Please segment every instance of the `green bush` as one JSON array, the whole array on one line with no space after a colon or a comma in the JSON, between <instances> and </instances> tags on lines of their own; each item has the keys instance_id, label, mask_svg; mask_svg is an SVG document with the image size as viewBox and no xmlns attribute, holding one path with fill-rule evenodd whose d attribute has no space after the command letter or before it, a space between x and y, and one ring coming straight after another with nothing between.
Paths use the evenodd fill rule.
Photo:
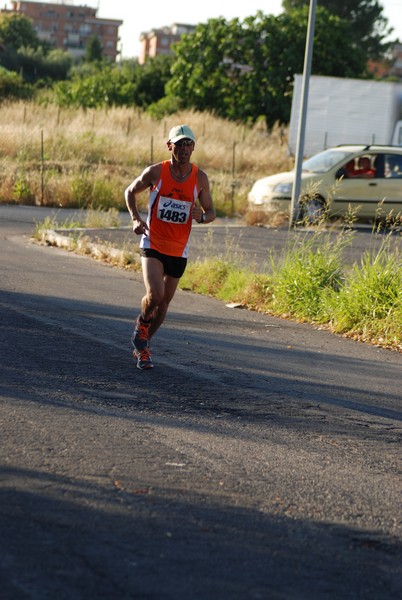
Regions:
<instances>
[{"instance_id":1,"label":"green bush","mask_svg":"<svg viewBox=\"0 0 402 600\"><path fill-rule=\"evenodd\" d=\"M77 77L70 81L66 81L60 82L54 86L54 90L56 102L59 106L68 107L98 108L116 106L125 106L133 104L134 84L126 79L119 70L106 64L103 69L95 73L84 78Z\"/></svg>"},{"instance_id":2,"label":"green bush","mask_svg":"<svg viewBox=\"0 0 402 600\"><path fill-rule=\"evenodd\" d=\"M35 194L31 187L27 178L24 174L20 174L16 180L13 186L12 191L12 199L18 202L25 204L30 204L34 203L35 199Z\"/></svg>"},{"instance_id":3,"label":"green bush","mask_svg":"<svg viewBox=\"0 0 402 600\"><path fill-rule=\"evenodd\" d=\"M276 312L293 315L303 320L322 322L326 320L326 305L324 301L328 290L339 290L342 282L341 251L345 244L349 242L350 237L339 236L336 243L327 237L321 238L319 233L310 237L306 237L292 247L288 247L281 258L277 260L271 259L273 295L272 300L272 307Z\"/></svg>"},{"instance_id":4,"label":"green bush","mask_svg":"<svg viewBox=\"0 0 402 600\"><path fill-rule=\"evenodd\" d=\"M75 175L71 183L71 189L73 201L79 206L83 207L87 206L91 204L92 196L92 181L87 175L79 174Z\"/></svg>"},{"instance_id":5,"label":"green bush","mask_svg":"<svg viewBox=\"0 0 402 600\"><path fill-rule=\"evenodd\" d=\"M386 241L377 254L373 254L368 251L364 254L360 265L355 264L346 277L344 284L337 294L328 297L329 310L333 329L338 332L355 332L361 335L376 338L380 337L385 341L402 343L402 258L398 249L391 251Z\"/></svg>"},{"instance_id":6,"label":"green bush","mask_svg":"<svg viewBox=\"0 0 402 600\"><path fill-rule=\"evenodd\" d=\"M24 82L22 76L19 74L8 70L0 66L0 101L12 99L29 99L33 97L34 93L34 88L30 85Z\"/></svg>"},{"instance_id":7,"label":"green bush","mask_svg":"<svg viewBox=\"0 0 402 600\"><path fill-rule=\"evenodd\" d=\"M146 108L146 112L153 118L159 120L166 116L172 115L180 110L180 100L175 97L171 96L166 96L151 104Z\"/></svg>"},{"instance_id":8,"label":"green bush","mask_svg":"<svg viewBox=\"0 0 402 600\"><path fill-rule=\"evenodd\" d=\"M106 209L115 205L115 190L113 185L110 181L103 179L95 179L93 183L92 190L92 200L91 207L95 209L97 208Z\"/></svg>"}]
</instances>

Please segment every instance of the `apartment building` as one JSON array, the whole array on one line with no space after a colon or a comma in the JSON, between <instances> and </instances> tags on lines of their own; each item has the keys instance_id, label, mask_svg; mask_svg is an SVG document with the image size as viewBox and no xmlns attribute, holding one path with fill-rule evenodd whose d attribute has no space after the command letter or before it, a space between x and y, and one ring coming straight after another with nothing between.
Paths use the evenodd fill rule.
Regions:
<instances>
[{"instance_id":1,"label":"apartment building","mask_svg":"<svg viewBox=\"0 0 402 600\"><path fill-rule=\"evenodd\" d=\"M138 60L140 64L144 64L147 58L152 58L158 55L172 53L171 47L173 43L179 41L182 35L192 33L195 29L196 26L185 24L173 23L175 24L158 29L152 29L151 31L141 33L140 38L140 51Z\"/></svg>"},{"instance_id":2,"label":"apartment building","mask_svg":"<svg viewBox=\"0 0 402 600\"><path fill-rule=\"evenodd\" d=\"M392 59L391 57L392 66L390 72L390 74L402 79L402 43L397 43L392 49Z\"/></svg>"},{"instance_id":3,"label":"apartment building","mask_svg":"<svg viewBox=\"0 0 402 600\"><path fill-rule=\"evenodd\" d=\"M25 15L32 21L39 38L43 41L47 41L55 47L69 52L73 57L78 59L85 55L86 46L90 37L97 36L102 46L103 56L115 62L118 54L118 31L123 21L115 19L97 18L97 9L86 6L77 6L63 3L49 3L30 1L13 1L11 3L11 10L7 11Z\"/></svg>"},{"instance_id":4,"label":"apartment building","mask_svg":"<svg viewBox=\"0 0 402 600\"><path fill-rule=\"evenodd\" d=\"M390 77L395 77L402 81L402 44L398 42L391 46L389 58L386 60L374 61L372 60L368 62L368 70L375 78L382 79Z\"/></svg>"}]
</instances>

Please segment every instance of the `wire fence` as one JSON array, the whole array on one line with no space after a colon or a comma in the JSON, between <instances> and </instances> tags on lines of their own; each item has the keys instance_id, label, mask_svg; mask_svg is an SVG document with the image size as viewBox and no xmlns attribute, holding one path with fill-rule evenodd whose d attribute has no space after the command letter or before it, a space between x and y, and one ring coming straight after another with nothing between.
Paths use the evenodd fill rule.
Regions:
<instances>
[{"instance_id":1,"label":"wire fence","mask_svg":"<svg viewBox=\"0 0 402 600\"><path fill-rule=\"evenodd\" d=\"M167 159L166 140L171 123L166 120L156 122L135 111L121 110L100 111L92 110L62 109L58 107L44 107L24 103L12 107L2 106L0 117L0 201L24 202L38 205L79 206L91 205L122 208L123 190L147 165ZM267 139L263 132L254 131L252 146L245 147L250 138L245 128L231 123L218 128L215 121L199 115L178 115L184 121L191 119L196 121L197 140L195 163L208 173L216 206L222 213L231 215L245 210L248 191L257 177L256 164L261 164L261 174L270 174L262 170L274 154L267 146ZM280 155L284 154L282 142L279 138Z\"/></svg>"}]
</instances>

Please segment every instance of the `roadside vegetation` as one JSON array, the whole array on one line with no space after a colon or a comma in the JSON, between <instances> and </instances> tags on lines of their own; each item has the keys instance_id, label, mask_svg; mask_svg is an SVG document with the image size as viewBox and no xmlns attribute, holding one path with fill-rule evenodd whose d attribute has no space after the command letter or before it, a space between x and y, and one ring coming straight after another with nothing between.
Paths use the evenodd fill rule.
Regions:
<instances>
[{"instance_id":1,"label":"roadside vegetation","mask_svg":"<svg viewBox=\"0 0 402 600\"><path fill-rule=\"evenodd\" d=\"M250 127L208 114L191 111L180 112L168 118L157 120L135 109L122 107L107 109L60 108L53 105L39 106L32 102L18 101L1 104L0 117L0 202L66 208L125 209L123 191L137 174L150 163L167 159L166 138L172 123L190 123L196 133L197 139L194 161L208 173L219 216L245 215L247 207L247 194L255 179L293 167L293 159L287 154L286 131L278 126L268 132L263 120ZM148 199L144 193L143 204Z\"/></svg>"},{"instance_id":2,"label":"roadside vegetation","mask_svg":"<svg viewBox=\"0 0 402 600\"><path fill-rule=\"evenodd\" d=\"M241 255L232 250L224 257L217 257L190 263L181 281L181 288L195 292L210 295L225 302L280 317L313 324L345 336L402 352L402 258L399 245L390 244L392 232L386 234L373 231L373 235L381 235L383 240L379 250L365 252L360 262L349 266L342 262L342 250L351 242L353 234L352 230L344 229L338 233L335 241L319 226L312 236L310 232L289 243L280 256L271 256L264 274L255 272Z\"/></svg>"},{"instance_id":3,"label":"roadside vegetation","mask_svg":"<svg viewBox=\"0 0 402 600\"><path fill-rule=\"evenodd\" d=\"M328 237L324 221L315 227L292 239L280 255L270 255L263 269L253 266L239 248L235 247L229 235L226 240L226 253L222 256L215 256L208 251L208 258L189 263L180 284L182 289L214 297L226 303L280 317L312 324L355 339L402 352L402 257L399 244L391 243L393 235L397 234L390 223L387 232L373 229L372 236L381 236L381 247L375 251L366 251L359 262L347 266L342 259L342 252L351 242L355 233L347 224L334 236ZM84 233L79 231L67 240L69 250L93 256L117 267L140 270L138 254L132 247L119 249L103 244L92 244ZM41 242L61 244L47 236L48 231L96 226L119 226L117 215L113 210L104 214L100 211L83 212L83 218L59 222L47 219L36 226L35 238ZM206 245L213 250L213 229L211 227Z\"/></svg>"},{"instance_id":4,"label":"roadside vegetation","mask_svg":"<svg viewBox=\"0 0 402 600\"><path fill-rule=\"evenodd\" d=\"M197 135L194 161L208 173L218 217L242 217L248 224L277 226L286 222L289 216L247 211L247 195L254 180L293 168L293 159L288 155L286 125L289 121L294 73L302 72L308 15L308 0L283 0L283 13L275 17L260 11L244 20L213 19L198 25L193 35L183 36L173 49L173 56L151 58L142 66L135 59L112 65L103 59L99 40L92 39L83 62L74 64L70 56L40 41L30 21L21 15L3 14L0 19L0 203L84 209L82 221L58 223L54 220L37 225L35 237L44 241L46 231L63 228L75 230L69 237L70 248L126 268L139 268L136 254L126 249L94 246L77 228L118 226L120 210L125 209L123 190L146 165L166 159L166 136L173 123L189 123ZM342 263L342 248L353 234L343 229L336 244L329 243L319 223L315 234L288 246L281 257L271 257L263 274L245 262L235 249L221 256L190 264L182 281L183 287L273 315L304 321L389 348L402 350L401 257L386 235L380 252L365 255L360 263L349 267ZM363 78L371 77L367 70L368 60L388 60L390 28L379 4L360 0L348 0L342 3L325 0L317 9L313 67L315 74ZM147 193L140 198L140 209L145 209Z\"/></svg>"},{"instance_id":5,"label":"roadside vegetation","mask_svg":"<svg viewBox=\"0 0 402 600\"><path fill-rule=\"evenodd\" d=\"M259 11L243 20L218 18L199 23L191 34L184 35L173 46L173 55L157 56L141 64L135 59L112 63L103 57L101 40L95 36L89 39L82 58L74 61L69 54L40 39L31 21L24 14L0 13L0 100L15 98L32 98L39 103L68 108L79 107L86 109L124 107L136 108L159 119L181 110L192 110L214 114L232 121L253 124L262 118L270 129L277 123L287 123L289 118L294 74L302 72L309 8L309 0L282 0L283 12L276 16ZM383 10L379 3L365 0L348 0L341 3L330 0L322 0L316 10L315 22L314 69L315 74L349 77L368 77L367 60L386 59L390 43L386 41L392 30L382 14Z\"/></svg>"},{"instance_id":6,"label":"roadside vegetation","mask_svg":"<svg viewBox=\"0 0 402 600\"><path fill-rule=\"evenodd\" d=\"M308 0L282 0L283 13L276 16L259 11L243 20L212 19L197 25L193 34L185 35L172 48L172 54L147 60L142 65L135 59L112 63L103 57L101 41L95 36L88 41L85 56L78 60L40 39L31 21L23 15L5 12L0 15L0 201L49 206L102 209L123 208L122 192L133 177L150 163L166 157L166 135L173 123L187 122L194 128L197 138L195 160L210 175L218 216L246 215L247 194L253 182L261 177L292 168L294 160L287 154L286 129L290 114L294 74L302 71L308 16ZM361 0L348 0L340 5L332 0L323 0L316 12L316 37L314 51L314 74L364 78L371 77L367 69L368 60L386 59L391 45L389 38L391 31L380 5ZM266 219L266 215L252 215L254 220Z\"/></svg>"}]
</instances>

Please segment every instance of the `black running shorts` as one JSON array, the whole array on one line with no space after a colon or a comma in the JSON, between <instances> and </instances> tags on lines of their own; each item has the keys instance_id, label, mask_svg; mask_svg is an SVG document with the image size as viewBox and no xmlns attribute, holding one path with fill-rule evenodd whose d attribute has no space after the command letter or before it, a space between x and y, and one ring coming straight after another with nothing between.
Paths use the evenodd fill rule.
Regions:
<instances>
[{"instance_id":1,"label":"black running shorts","mask_svg":"<svg viewBox=\"0 0 402 600\"><path fill-rule=\"evenodd\" d=\"M186 268L187 262L187 258L171 256L163 254L153 249L146 249L142 248L140 251L140 256L148 258L156 258L163 264L164 268L164 274L174 278L180 278L183 274Z\"/></svg>"}]
</instances>

